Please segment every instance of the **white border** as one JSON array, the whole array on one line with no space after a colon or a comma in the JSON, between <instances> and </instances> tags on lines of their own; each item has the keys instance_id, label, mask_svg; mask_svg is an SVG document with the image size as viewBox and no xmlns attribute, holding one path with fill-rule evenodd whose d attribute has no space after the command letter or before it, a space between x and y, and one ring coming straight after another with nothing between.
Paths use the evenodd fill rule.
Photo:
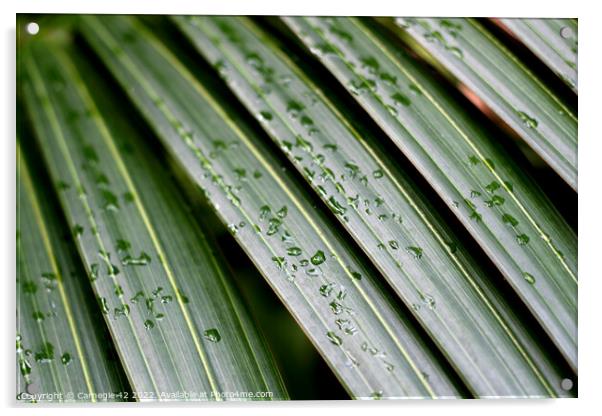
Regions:
<instances>
[{"instance_id":1,"label":"white border","mask_svg":"<svg viewBox=\"0 0 602 416\"><path fill-rule=\"evenodd\" d=\"M591 1L562 1L529 2L525 0L484 1L474 2L467 0L432 1L376 0L328 2L324 0L281 1L269 0L105 0L101 1L83 0L2 0L1 5L2 39L0 124L6 133L0 143L2 194L0 224L3 236L0 251L0 262L3 266L2 311L2 373L0 390L8 414L30 412L32 408L14 407L15 375L14 350L15 202L15 13L133 13L156 14L234 14L393 15L484 16L579 17L579 115L580 119L579 130L579 278L579 399L546 401L508 400L502 401L388 402L372 403L350 402L301 402L264 405L255 403L248 405L235 404L207 405L196 407L178 404L176 412L221 414L300 415L308 412L341 413L348 415L364 415L368 412L399 415L399 413L461 415L475 414L491 416L526 411L550 415L591 414L602 391L600 376L601 328L602 276L594 260L600 259L602 202L600 164L602 131L597 127L602 117L600 77L601 73L600 43L602 39L600 13ZM168 406L158 405L126 406L129 411L140 414L163 414ZM50 406L36 411L52 415L81 413L82 409L71 406L64 408ZM122 410L116 407L89 406L84 411L91 416Z\"/></svg>"}]
</instances>

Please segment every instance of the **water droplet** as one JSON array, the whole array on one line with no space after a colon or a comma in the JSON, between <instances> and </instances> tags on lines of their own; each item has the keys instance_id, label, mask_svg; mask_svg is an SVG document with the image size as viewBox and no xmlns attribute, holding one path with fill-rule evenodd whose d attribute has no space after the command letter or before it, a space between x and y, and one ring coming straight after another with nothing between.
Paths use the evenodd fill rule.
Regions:
<instances>
[{"instance_id":1,"label":"water droplet","mask_svg":"<svg viewBox=\"0 0 602 416\"><path fill-rule=\"evenodd\" d=\"M362 276L359 272L355 271L351 271L350 273L353 278L359 280L361 280Z\"/></svg>"},{"instance_id":2,"label":"water droplet","mask_svg":"<svg viewBox=\"0 0 602 416\"><path fill-rule=\"evenodd\" d=\"M29 280L24 280L21 286L23 288L23 292L32 294L36 293L38 289L38 285L36 285L33 281Z\"/></svg>"},{"instance_id":3,"label":"water droplet","mask_svg":"<svg viewBox=\"0 0 602 416\"><path fill-rule=\"evenodd\" d=\"M221 340L221 336L219 332L216 328L212 328L205 331L204 332L204 337L208 340L215 343L219 342Z\"/></svg>"},{"instance_id":4,"label":"water droplet","mask_svg":"<svg viewBox=\"0 0 602 416\"><path fill-rule=\"evenodd\" d=\"M447 50L458 58L461 59L463 59L463 53L461 49L457 47L453 46L446 46L446 50Z\"/></svg>"},{"instance_id":5,"label":"water droplet","mask_svg":"<svg viewBox=\"0 0 602 416\"><path fill-rule=\"evenodd\" d=\"M32 367L28 360L24 358L20 358L19 361L19 366L21 374L24 376L31 374Z\"/></svg>"},{"instance_id":6,"label":"water droplet","mask_svg":"<svg viewBox=\"0 0 602 416\"><path fill-rule=\"evenodd\" d=\"M270 213L271 211L270 207L266 205L265 205L260 208L260 213L259 217L260 221L261 221L265 220Z\"/></svg>"},{"instance_id":7,"label":"water droplet","mask_svg":"<svg viewBox=\"0 0 602 416\"><path fill-rule=\"evenodd\" d=\"M150 329L154 328L155 324L152 320L148 319L144 321L144 327L146 330L150 330Z\"/></svg>"},{"instance_id":8,"label":"water droplet","mask_svg":"<svg viewBox=\"0 0 602 416\"><path fill-rule=\"evenodd\" d=\"M44 313L43 313L39 311L34 311L32 314L32 318L38 322L42 322L44 319L45 318Z\"/></svg>"},{"instance_id":9,"label":"water droplet","mask_svg":"<svg viewBox=\"0 0 602 416\"><path fill-rule=\"evenodd\" d=\"M493 193L497 190L500 189L501 185L496 181L492 181L491 183L485 186L485 188L488 192Z\"/></svg>"},{"instance_id":10,"label":"water droplet","mask_svg":"<svg viewBox=\"0 0 602 416\"><path fill-rule=\"evenodd\" d=\"M375 391L371 393L371 398L374 400L380 400L383 396L383 391L381 390L379 391Z\"/></svg>"},{"instance_id":11,"label":"water droplet","mask_svg":"<svg viewBox=\"0 0 602 416\"><path fill-rule=\"evenodd\" d=\"M360 59L361 64L362 68L367 69L368 72L374 75L378 72L379 68L379 64L377 60L373 57L371 56L369 57L365 57Z\"/></svg>"},{"instance_id":12,"label":"water droplet","mask_svg":"<svg viewBox=\"0 0 602 416\"><path fill-rule=\"evenodd\" d=\"M413 84L409 84L408 87L413 95L418 96L422 95L422 91L421 90L417 85Z\"/></svg>"},{"instance_id":13,"label":"water droplet","mask_svg":"<svg viewBox=\"0 0 602 416\"><path fill-rule=\"evenodd\" d=\"M103 201L103 209L109 211L117 211L119 208L119 203L116 195L112 192L106 189L101 189L100 191Z\"/></svg>"},{"instance_id":14,"label":"water droplet","mask_svg":"<svg viewBox=\"0 0 602 416\"><path fill-rule=\"evenodd\" d=\"M142 265L146 265L150 263L151 259L149 255L143 251L142 251L138 257L134 257L130 255L125 255L127 256L123 257L121 261L124 266L129 266L134 265L138 266Z\"/></svg>"},{"instance_id":15,"label":"water droplet","mask_svg":"<svg viewBox=\"0 0 602 416\"><path fill-rule=\"evenodd\" d=\"M522 111L518 111L517 114L525 125L529 128L533 129L537 128L538 124L537 120L533 118L524 112Z\"/></svg>"},{"instance_id":16,"label":"water droplet","mask_svg":"<svg viewBox=\"0 0 602 416\"><path fill-rule=\"evenodd\" d=\"M284 270L285 266L286 266L286 262L284 258L285 257L278 256L274 256L273 255L272 260L280 270Z\"/></svg>"},{"instance_id":17,"label":"water droplet","mask_svg":"<svg viewBox=\"0 0 602 416\"><path fill-rule=\"evenodd\" d=\"M329 297L332 292L334 288L335 284L336 283L332 282L320 286L319 293L324 297Z\"/></svg>"},{"instance_id":18,"label":"water droplet","mask_svg":"<svg viewBox=\"0 0 602 416\"><path fill-rule=\"evenodd\" d=\"M512 227L516 227L519 223L512 215L508 214L503 214L502 217L502 221L507 224L511 225Z\"/></svg>"},{"instance_id":19,"label":"water droplet","mask_svg":"<svg viewBox=\"0 0 602 416\"><path fill-rule=\"evenodd\" d=\"M429 309L434 310L436 306L436 303L434 299L431 295L427 294L420 294L420 296L423 302Z\"/></svg>"},{"instance_id":20,"label":"water droplet","mask_svg":"<svg viewBox=\"0 0 602 416\"><path fill-rule=\"evenodd\" d=\"M523 277L528 283L532 285L535 284L535 277L531 274L527 272L523 272Z\"/></svg>"},{"instance_id":21,"label":"water droplet","mask_svg":"<svg viewBox=\"0 0 602 416\"><path fill-rule=\"evenodd\" d=\"M166 295L161 297L161 303L166 304L171 302L173 298L172 297L171 295Z\"/></svg>"},{"instance_id":22,"label":"water droplet","mask_svg":"<svg viewBox=\"0 0 602 416\"><path fill-rule=\"evenodd\" d=\"M117 250L119 251L126 252L131 246L131 244L127 241L122 239L118 239L117 242Z\"/></svg>"},{"instance_id":23,"label":"water droplet","mask_svg":"<svg viewBox=\"0 0 602 416\"><path fill-rule=\"evenodd\" d=\"M318 250L311 258L311 263L315 265L319 265L325 262L326 258L324 253L322 250Z\"/></svg>"},{"instance_id":24,"label":"water droplet","mask_svg":"<svg viewBox=\"0 0 602 416\"><path fill-rule=\"evenodd\" d=\"M328 203L331 209L335 214L342 215L346 212L347 208L346 208L338 201L333 197L335 196L331 196L328 200Z\"/></svg>"},{"instance_id":25,"label":"water droplet","mask_svg":"<svg viewBox=\"0 0 602 416\"><path fill-rule=\"evenodd\" d=\"M42 346L39 352L36 352L34 356L36 362L43 364L47 364L51 362L54 358L54 345L46 341Z\"/></svg>"},{"instance_id":26,"label":"water droplet","mask_svg":"<svg viewBox=\"0 0 602 416\"><path fill-rule=\"evenodd\" d=\"M301 254L302 250L298 247L289 247L287 250L287 254L290 256L298 256Z\"/></svg>"},{"instance_id":27,"label":"water droplet","mask_svg":"<svg viewBox=\"0 0 602 416\"><path fill-rule=\"evenodd\" d=\"M269 237L277 233L282 222L280 219L276 218L271 218L268 223L268 229L266 233Z\"/></svg>"},{"instance_id":28,"label":"water droplet","mask_svg":"<svg viewBox=\"0 0 602 416\"><path fill-rule=\"evenodd\" d=\"M486 200L485 202L488 207L492 207L495 205L499 206L503 204L505 201L506 200L502 197L498 195L494 195L490 200Z\"/></svg>"},{"instance_id":29,"label":"water droplet","mask_svg":"<svg viewBox=\"0 0 602 416\"><path fill-rule=\"evenodd\" d=\"M66 366L70 364L72 360L72 358L70 354L66 352L61 356L61 360L62 364L66 365Z\"/></svg>"},{"instance_id":30,"label":"water droplet","mask_svg":"<svg viewBox=\"0 0 602 416\"><path fill-rule=\"evenodd\" d=\"M114 287L114 291L115 295L120 296L122 296L124 293L122 287L119 285L115 285Z\"/></svg>"},{"instance_id":31,"label":"water droplet","mask_svg":"<svg viewBox=\"0 0 602 416\"><path fill-rule=\"evenodd\" d=\"M277 211L276 215L280 218L282 219L286 217L288 212L288 210L287 206L283 206L280 210Z\"/></svg>"},{"instance_id":32,"label":"water droplet","mask_svg":"<svg viewBox=\"0 0 602 416\"><path fill-rule=\"evenodd\" d=\"M351 35L347 32L333 25L332 24L329 28L330 31L342 40L348 43L352 41L353 39Z\"/></svg>"},{"instance_id":33,"label":"water droplet","mask_svg":"<svg viewBox=\"0 0 602 416\"><path fill-rule=\"evenodd\" d=\"M519 245L527 245L530 240L530 238L525 234L520 234L516 237Z\"/></svg>"},{"instance_id":34,"label":"water droplet","mask_svg":"<svg viewBox=\"0 0 602 416\"><path fill-rule=\"evenodd\" d=\"M108 307L106 298L102 297L98 297L98 301L100 305L102 313L104 314L108 314L109 313L109 309Z\"/></svg>"},{"instance_id":35,"label":"water droplet","mask_svg":"<svg viewBox=\"0 0 602 416\"><path fill-rule=\"evenodd\" d=\"M422 258L423 253L423 249L419 247L413 246L408 246L407 248L406 246L406 251L411 254L412 254L414 258L418 259Z\"/></svg>"},{"instance_id":36,"label":"water droplet","mask_svg":"<svg viewBox=\"0 0 602 416\"><path fill-rule=\"evenodd\" d=\"M331 310L335 315L338 315L342 313L343 311L343 307L338 301L334 300L333 301L329 303Z\"/></svg>"},{"instance_id":37,"label":"water droplet","mask_svg":"<svg viewBox=\"0 0 602 416\"><path fill-rule=\"evenodd\" d=\"M341 52L333 45L329 43L323 42L315 45L315 47L310 48L310 51L314 54L319 56L331 54L337 54Z\"/></svg>"},{"instance_id":38,"label":"water droplet","mask_svg":"<svg viewBox=\"0 0 602 416\"><path fill-rule=\"evenodd\" d=\"M409 98L403 94L399 92L395 92L391 97L396 105L401 106L408 106L412 103L411 102Z\"/></svg>"},{"instance_id":39,"label":"water droplet","mask_svg":"<svg viewBox=\"0 0 602 416\"><path fill-rule=\"evenodd\" d=\"M273 119L273 117L271 113L267 111L262 111L258 114L260 115L260 119L267 121L269 121Z\"/></svg>"},{"instance_id":40,"label":"water droplet","mask_svg":"<svg viewBox=\"0 0 602 416\"><path fill-rule=\"evenodd\" d=\"M392 106L388 105L386 105L386 107L390 114L395 117L396 116L398 115L398 112L396 108Z\"/></svg>"},{"instance_id":41,"label":"water droplet","mask_svg":"<svg viewBox=\"0 0 602 416\"><path fill-rule=\"evenodd\" d=\"M114 308L114 314L116 318L120 316L128 316L130 312L130 309L128 305L125 304L120 307L116 308Z\"/></svg>"},{"instance_id":42,"label":"water droplet","mask_svg":"<svg viewBox=\"0 0 602 416\"><path fill-rule=\"evenodd\" d=\"M433 31L425 34L424 33L424 37L428 42L433 43L438 43L444 45L445 45L446 42L442 34L438 31Z\"/></svg>"},{"instance_id":43,"label":"water droplet","mask_svg":"<svg viewBox=\"0 0 602 416\"><path fill-rule=\"evenodd\" d=\"M335 322L341 331L342 331L348 335L354 335L357 331L357 329L350 320L346 319L336 319Z\"/></svg>"},{"instance_id":44,"label":"water droplet","mask_svg":"<svg viewBox=\"0 0 602 416\"><path fill-rule=\"evenodd\" d=\"M77 224L73 227L73 234L76 238L82 235L84 230L84 229L81 225Z\"/></svg>"},{"instance_id":45,"label":"water droplet","mask_svg":"<svg viewBox=\"0 0 602 416\"><path fill-rule=\"evenodd\" d=\"M242 168L235 168L233 170L236 175L236 180L241 181L242 181L246 180L247 172L246 174L246 169Z\"/></svg>"},{"instance_id":46,"label":"water droplet","mask_svg":"<svg viewBox=\"0 0 602 416\"><path fill-rule=\"evenodd\" d=\"M360 80L353 80L349 82L347 86L352 94L356 95L360 95L366 92L371 91L376 91L376 84L374 80L366 79Z\"/></svg>"},{"instance_id":47,"label":"water droplet","mask_svg":"<svg viewBox=\"0 0 602 416\"><path fill-rule=\"evenodd\" d=\"M338 346L342 344L342 339L338 336L332 331L330 331L326 334L331 343Z\"/></svg>"},{"instance_id":48,"label":"water droplet","mask_svg":"<svg viewBox=\"0 0 602 416\"><path fill-rule=\"evenodd\" d=\"M133 202L135 198L134 199L134 194L131 192L125 192L124 194L123 192L123 197L126 202L129 203Z\"/></svg>"},{"instance_id":49,"label":"water droplet","mask_svg":"<svg viewBox=\"0 0 602 416\"><path fill-rule=\"evenodd\" d=\"M399 247L399 243L395 240L390 240L388 243L390 248L394 250L397 250Z\"/></svg>"},{"instance_id":50,"label":"water droplet","mask_svg":"<svg viewBox=\"0 0 602 416\"><path fill-rule=\"evenodd\" d=\"M299 116L300 112L304 110L305 108L303 104L297 101L293 100L292 100L288 102L287 107L287 111L292 118L296 118Z\"/></svg>"}]
</instances>

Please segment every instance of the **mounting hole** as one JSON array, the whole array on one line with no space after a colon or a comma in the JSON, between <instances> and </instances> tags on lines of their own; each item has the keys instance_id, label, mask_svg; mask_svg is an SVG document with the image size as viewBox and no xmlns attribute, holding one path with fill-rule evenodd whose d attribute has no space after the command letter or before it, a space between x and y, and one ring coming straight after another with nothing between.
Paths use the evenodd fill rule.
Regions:
<instances>
[{"instance_id":1,"label":"mounting hole","mask_svg":"<svg viewBox=\"0 0 602 416\"><path fill-rule=\"evenodd\" d=\"M573 382L571 379L567 378L566 378L561 381L561 388L566 391L570 391L573 387Z\"/></svg>"},{"instance_id":2,"label":"mounting hole","mask_svg":"<svg viewBox=\"0 0 602 416\"><path fill-rule=\"evenodd\" d=\"M31 35L36 35L39 31L39 26L38 24L34 22L31 22L27 24L26 29L27 33L28 33Z\"/></svg>"},{"instance_id":3,"label":"mounting hole","mask_svg":"<svg viewBox=\"0 0 602 416\"><path fill-rule=\"evenodd\" d=\"M572 29L569 27L562 27L560 30L560 36L565 39L568 39L572 34Z\"/></svg>"}]
</instances>

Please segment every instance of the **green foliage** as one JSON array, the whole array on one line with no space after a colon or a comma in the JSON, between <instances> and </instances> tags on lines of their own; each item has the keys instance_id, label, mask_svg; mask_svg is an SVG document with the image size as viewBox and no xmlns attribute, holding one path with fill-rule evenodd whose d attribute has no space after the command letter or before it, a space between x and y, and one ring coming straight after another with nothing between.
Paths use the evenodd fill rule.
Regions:
<instances>
[{"instance_id":1,"label":"green foliage","mask_svg":"<svg viewBox=\"0 0 602 416\"><path fill-rule=\"evenodd\" d=\"M263 338L257 311L246 306L231 267L240 260L220 249L224 239L240 246L353 399L424 397L569 397L577 394L566 381L576 382L577 235L557 209L559 202L542 191L510 141L503 139L441 76L431 74L416 52L459 80L503 120L576 190L576 118L548 84L562 80L541 80L479 21L460 19L413 19L182 17L92 16L41 18L42 33L28 37L20 26L18 85L20 116L18 155L17 369L19 392L96 393L99 400L283 400L289 397L276 361L271 350L272 339ZM523 21L503 21L548 65L576 90L576 76L560 63L572 59L557 36L544 45L541 35L569 25L576 38L576 23ZM120 396L102 396L109 392L126 392Z\"/></svg>"}]
</instances>

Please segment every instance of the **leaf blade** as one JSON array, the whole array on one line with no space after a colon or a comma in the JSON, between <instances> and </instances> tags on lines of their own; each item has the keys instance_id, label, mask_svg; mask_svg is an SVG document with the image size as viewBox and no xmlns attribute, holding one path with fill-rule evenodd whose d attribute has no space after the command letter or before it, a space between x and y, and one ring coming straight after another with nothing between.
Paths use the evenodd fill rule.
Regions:
<instances>
[{"instance_id":1,"label":"leaf blade","mask_svg":"<svg viewBox=\"0 0 602 416\"><path fill-rule=\"evenodd\" d=\"M498 42L480 23L473 19L434 19L398 19L396 24L407 27L406 31L431 54L475 93L567 182L573 189L577 190L577 117L537 79L533 75L514 55Z\"/></svg>"},{"instance_id":2,"label":"leaf blade","mask_svg":"<svg viewBox=\"0 0 602 416\"><path fill-rule=\"evenodd\" d=\"M554 71L573 91L577 92L577 23L572 19L511 19L505 18L500 20L506 27L536 55Z\"/></svg>"},{"instance_id":3,"label":"leaf blade","mask_svg":"<svg viewBox=\"0 0 602 416\"><path fill-rule=\"evenodd\" d=\"M547 354L536 348L536 342L515 316L509 316L503 311L512 309L501 301L488 281L480 277L483 273L469 257L452 253L449 244L456 240L441 222L425 214L432 210L414 191L416 185L376 148L377 138L367 133L360 135L311 80L289 58L290 52L281 51L267 35L247 19L231 17L190 17L173 18L196 48L219 72L232 90L286 154L297 169L327 204L331 195L342 195L346 202L346 217L337 216L341 223L373 261L448 358L458 368L460 375L478 397L527 396L566 394L560 389L561 376L556 374L550 359L538 361ZM420 294L436 299L437 307L428 312L420 311ZM531 356L524 357L523 344L528 344ZM549 380L542 379L539 368L544 368ZM453 333L463 333L462 342ZM530 380L526 370L530 365L532 370ZM454 243L454 250L464 251ZM296 62L302 61L303 57L295 57Z\"/></svg>"},{"instance_id":4,"label":"leaf blade","mask_svg":"<svg viewBox=\"0 0 602 416\"><path fill-rule=\"evenodd\" d=\"M72 189L61 192L61 201L72 226L80 225L84 230L78 237L78 248L92 274L92 284L101 299L105 315L134 389L145 394L138 396L142 400L167 400L174 398L197 400L223 400L221 392L272 392L272 398L286 398L286 392L268 352L253 328L240 318L240 304L197 224L183 209L184 202L140 140L135 131L125 123L110 129L81 76L86 67L81 59L58 48L47 45L54 53L50 55L38 44L41 49L30 51L36 62L49 76L43 79L37 69L29 67L31 82L24 85L27 101L39 137L48 141L43 148L53 177L72 184ZM59 68L69 76L69 83L60 82ZM61 88L48 92L57 81ZM201 279L197 273L197 269L205 270ZM193 395L188 397L176 396L185 393ZM243 401L255 396L241 396Z\"/></svg>"},{"instance_id":5,"label":"leaf blade","mask_svg":"<svg viewBox=\"0 0 602 416\"><path fill-rule=\"evenodd\" d=\"M40 197L40 185L32 179L31 170L18 142L17 147L18 204L17 237L17 360L19 372L17 388L19 400L44 401L87 401L120 400L119 396L110 398L109 394L129 391L122 369L112 361L111 350L103 346L108 335L104 326L93 325L98 319L98 311L96 307L80 300L89 300L89 289L81 282L82 270L77 258L71 254L72 247L61 234L60 218L55 208L45 199ZM36 393L48 394L47 398L37 397Z\"/></svg>"},{"instance_id":6,"label":"leaf blade","mask_svg":"<svg viewBox=\"0 0 602 416\"><path fill-rule=\"evenodd\" d=\"M123 86L133 86L137 93L129 95L154 128L165 145L207 195L224 223L236 225L243 221L248 225L236 231L235 237L251 258L353 396L358 398L444 396L454 396L459 393L430 351L417 337L414 328L393 307L370 269L362 264L353 250L331 230L331 225L322 214L314 210L304 191L287 174L281 173L277 162L243 121L226 112L223 106L149 33L145 33L143 41L127 46L125 52L116 57L110 53L121 35L134 27L143 32L131 19L86 19L84 31L87 39ZM336 322L342 319L349 333L336 329ZM383 350L387 355L390 366L384 362Z\"/></svg>"},{"instance_id":7,"label":"leaf blade","mask_svg":"<svg viewBox=\"0 0 602 416\"><path fill-rule=\"evenodd\" d=\"M389 43L357 19L335 19L339 29L349 33L354 41L348 43L337 36L325 19L313 18L284 18L285 23L347 89L411 161L445 201L506 277L551 337L572 367L576 370L576 237L543 194L514 164L499 144L490 139L484 129L467 117L456 102L410 58L392 47ZM369 82L375 76L370 72L374 65L365 65L362 61L371 58L375 60L378 72L396 76L401 87L390 87L381 82ZM397 114L392 114L387 106L394 105L397 91L412 97L411 106L396 106ZM473 199L474 191L485 197ZM503 198L497 203L493 199L496 195ZM527 278L536 274L536 279Z\"/></svg>"}]
</instances>

